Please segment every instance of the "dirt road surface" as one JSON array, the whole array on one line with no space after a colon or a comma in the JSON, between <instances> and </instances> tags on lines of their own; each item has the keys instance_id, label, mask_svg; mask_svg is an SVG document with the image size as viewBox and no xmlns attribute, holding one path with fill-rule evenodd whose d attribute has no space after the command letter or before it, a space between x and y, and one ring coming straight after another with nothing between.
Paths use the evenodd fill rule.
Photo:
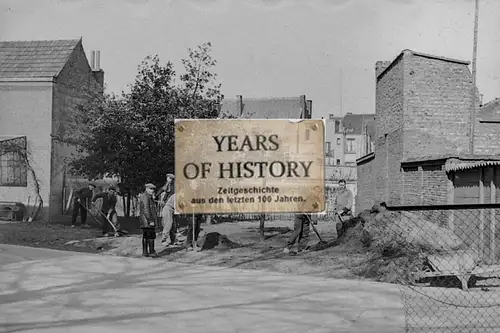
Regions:
<instances>
[{"instance_id":1,"label":"dirt road surface","mask_svg":"<svg viewBox=\"0 0 500 333\"><path fill-rule=\"evenodd\" d=\"M318 332L402 332L404 321L398 289L395 285L372 282L332 279L248 270L171 263L157 259L142 259L103 255L62 252L3 245L0 257L9 256L8 260L2 259L0 277L0 332L155 332L228 332Z\"/></svg>"}]
</instances>

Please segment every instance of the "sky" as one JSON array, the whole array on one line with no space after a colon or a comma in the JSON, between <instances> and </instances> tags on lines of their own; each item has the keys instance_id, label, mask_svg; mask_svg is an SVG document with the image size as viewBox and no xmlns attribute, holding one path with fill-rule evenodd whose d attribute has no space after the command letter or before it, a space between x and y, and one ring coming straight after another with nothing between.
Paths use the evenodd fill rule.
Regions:
<instances>
[{"instance_id":1,"label":"sky","mask_svg":"<svg viewBox=\"0 0 500 333\"><path fill-rule=\"evenodd\" d=\"M158 54L162 62L172 61L179 72L183 69L179 60L187 56L187 50L207 41L211 41L213 57L218 61L216 70L225 98L246 97L293 97L304 95L313 102L313 118L325 117L329 114L362 113L375 113L375 82L374 65L377 60L392 60L404 49L464 60L472 60L474 16L474 0L199 0L0 0L0 40L30 40L83 38L83 45L88 55L93 50L99 50L108 93L126 91L135 78L138 66L148 54ZM480 0L477 65L477 84L485 102L500 96L500 0Z\"/></svg>"}]
</instances>

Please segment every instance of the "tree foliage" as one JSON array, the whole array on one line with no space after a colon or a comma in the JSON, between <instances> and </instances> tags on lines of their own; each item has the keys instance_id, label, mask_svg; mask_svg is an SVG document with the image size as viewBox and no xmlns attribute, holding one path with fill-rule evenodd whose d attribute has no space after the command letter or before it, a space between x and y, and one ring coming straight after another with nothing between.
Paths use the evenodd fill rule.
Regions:
<instances>
[{"instance_id":1,"label":"tree foliage","mask_svg":"<svg viewBox=\"0 0 500 333\"><path fill-rule=\"evenodd\" d=\"M211 44L207 42L188 50L188 57L182 60L184 70L178 77L172 62L162 63L157 55L147 56L138 67L138 73L128 92L119 95L105 94L82 106L77 116L73 139L78 145L79 154L73 157L70 164L75 173L93 179L104 176L118 176L123 184L133 193L140 191L146 182L159 184L165 181L165 174L174 171L174 119L185 119L217 118L219 111L218 106L221 100L220 85L216 83L216 75L213 70L217 62L211 57Z\"/></svg>"}]
</instances>

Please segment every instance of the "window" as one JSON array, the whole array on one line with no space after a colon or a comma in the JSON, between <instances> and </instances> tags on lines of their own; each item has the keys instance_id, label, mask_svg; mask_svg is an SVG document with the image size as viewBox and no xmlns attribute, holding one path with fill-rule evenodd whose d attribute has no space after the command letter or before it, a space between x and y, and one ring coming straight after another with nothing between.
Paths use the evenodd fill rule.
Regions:
<instances>
[{"instance_id":1,"label":"window","mask_svg":"<svg viewBox=\"0 0 500 333\"><path fill-rule=\"evenodd\" d=\"M347 138L346 145L346 152L351 153L355 152L355 139L353 138Z\"/></svg>"},{"instance_id":2,"label":"window","mask_svg":"<svg viewBox=\"0 0 500 333\"><path fill-rule=\"evenodd\" d=\"M339 165L340 165L340 159L336 159L336 164Z\"/></svg>"},{"instance_id":3,"label":"window","mask_svg":"<svg viewBox=\"0 0 500 333\"><path fill-rule=\"evenodd\" d=\"M341 142L340 138L337 138L337 145L340 145L341 143Z\"/></svg>"},{"instance_id":4,"label":"window","mask_svg":"<svg viewBox=\"0 0 500 333\"><path fill-rule=\"evenodd\" d=\"M331 150L331 142L325 142L325 154L329 154Z\"/></svg>"},{"instance_id":5,"label":"window","mask_svg":"<svg viewBox=\"0 0 500 333\"><path fill-rule=\"evenodd\" d=\"M340 122L341 121L337 120L335 122L335 133L340 133Z\"/></svg>"},{"instance_id":6,"label":"window","mask_svg":"<svg viewBox=\"0 0 500 333\"><path fill-rule=\"evenodd\" d=\"M26 136L12 139L0 141L0 186L12 186L27 187L27 168L25 160L26 152Z\"/></svg>"}]
</instances>

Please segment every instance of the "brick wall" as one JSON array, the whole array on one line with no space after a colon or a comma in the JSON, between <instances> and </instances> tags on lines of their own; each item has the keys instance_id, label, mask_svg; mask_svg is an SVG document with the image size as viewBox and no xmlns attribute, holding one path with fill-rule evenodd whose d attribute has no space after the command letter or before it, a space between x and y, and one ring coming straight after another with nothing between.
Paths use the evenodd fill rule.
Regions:
<instances>
[{"instance_id":1,"label":"brick wall","mask_svg":"<svg viewBox=\"0 0 500 333\"><path fill-rule=\"evenodd\" d=\"M423 174L419 166L415 164L415 166L402 167L402 189L401 193L403 205L416 205L421 204L421 200L422 186L423 183L422 178Z\"/></svg>"},{"instance_id":2,"label":"brick wall","mask_svg":"<svg viewBox=\"0 0 500 333\"><path fill-rule=\"evenodd\" d=\"M435 164L423 163L414 163L410 166L406 165L402 167L402 197L401 204L408 205L417 205L448 204L448 176L444 169L444 162Z\"/></svg>"},{"instance_id":3,"label":"brick wall","mask_svg":"<svg viewBox=\"0 0 500 333\"><path fill-rule=\"evenodd\" d=\"M485 155L494 154L492 155L500 154L500 123L477 123L475 130L474 151L475 154Z\"/></svg>"},{"instance_id":4,"label":"brick wall","mask_svg":"<svg viewBox=\"0 0 500 333\"><path fill-rule=\"evenodd\" d=\"M472 79L467 63L437 59L406 53L404 57L404 91L405 97L404 120L404 157L417 157L448 153L467 153L469 148L469 137ZM479 93L477 100L479 106Z\"/></svg>"},{"instance_id":5,"label":"brick wall","mask_svg":"<svg viewBox=\"0 0 500 333\"><path fill-rule=\"evenodd\" d=\"M374 180L374 155L361 162L357 166L357 170L358 175L357 180L357 187L356 210L358 213L365 209L369 209L373 206L375 197L374 192L375 187Z\"/></svg>"},{"instance_id":6,"label":"brick wall","mask_svg":"<svg viewBox=\"0 0 500 333\"><path fill-rule=\"evenodd\" d=\"M401 129L399 129L392 132L387 136L388 152L387 166L388 174L388 185L387 183L388 188L386 197L384 197L385 201L393 205L401 204L401 179L402 175L401 170L401 162L403 154L403 133Z\"/></svg>"},{"instance_id":7,"label":"brick wall","mask_svg":"<svg viewBox=\"0 0 500 333\"><path fill-rule=\"evenodd\" d=\"M404 98L404 74L403 57L400 56L388 66L389 62L376 62L376 73L378 73L376 88L376 115L375 158L373 163L375 188L373 191L373 200L378 201L384 201L390 204L398 204L400 199L401 192L400 167L400 161L402 157L402 150L403 146L402 139L403 116Z\"/></svg>"},{"instance_id":8,"label":"brick wall","mask_svg":"<svg viewBox=\"0 0 500 333\"><path fill-rule=\"evenodd\" d=\"M444 169L444 165L422 165L421 169L423 174L423 186L422 190L423 196L423 205L441 204L446 204L448 199L448 177Z\"/></svg>"},{"instance_id":9,"label":"brick wall","mask_svg":"<svg viewBox=\"0 0 500 333\"><path fill-rule=\"evenodd\" d=\"M404 99L404 74L402 57L398 57L384 73L377 78L376 89L376 131L375 140L379 139L385 135L395 130L402 128Z\"/></svg>"},{"instance_id":10,"label":"brick wall","mask_svg":"<svg viewBox=\"0 0 500 333\"><path fill-rule=\"evenodd\" d=\"M475 128L475 154L500 154L500 123L497 121L500 120L500 98L497 99L485 104L478 113L477 117L478 121ZM495 120L498 122L490 123L479 122L480 119L489 120Z\"/></svg>"},{"instance_id":11,"label":"brick wall","mask_svg":"<svg viewBox=\"0 0 500 333\"><path fill-rule=\"evenodd\" d=\"M96 80L95 76L90 67L81 44L79 44L68 61L66 65L57 78L54 88L54 104L52 118L52 131L53 135L52 146L51 191L50 198L51 198L50 213L51 219L55 220L60 217L62 212L63 192L66 171L66 159L77 152L74 146L65 143L70 126L69 125L73 123L74 115L79 112L77 106L101 93L103 88ZM101 71L99 75L104 75Z\"/></svg>"}]
</instances>

